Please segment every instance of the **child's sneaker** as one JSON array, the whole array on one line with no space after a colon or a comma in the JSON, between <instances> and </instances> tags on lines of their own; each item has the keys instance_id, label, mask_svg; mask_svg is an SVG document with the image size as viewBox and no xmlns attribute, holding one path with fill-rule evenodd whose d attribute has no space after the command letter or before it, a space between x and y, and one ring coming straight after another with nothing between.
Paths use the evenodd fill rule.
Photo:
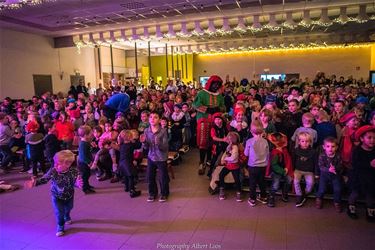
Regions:
<instances>
[{"instance_id":1,"label":"child's sneaker","mask_svg":"<svg viewBox=\"0 0 375 250\"><path fill-rule=\"evenodd\" d=\"M147 200L147 202L154 202L155 201L155 197L153 196L149 196Z\"/></svg>"},{"instance_id":2,"label":"child's sneaker","mask_svg":"<svg viewBox=\"0 0 375 250\"><path fill-rule=\"evenodd\" d=\"M199 166L198 174L200 175L204 175L205 171L205 166L202 162Z\"/></svg>"},{"instance_id":3,"label":"child's sneaker","mask_svg":"<svg viewBox=\"0 0 375 250\"><path fill-rule=\"evenodd\" d=\"M347 211L347 215L352 219L358 219L358 216L356 212L356 208L355 205L348 205Z\"/></svg>"},{"instance_id":4,"label":"child's sneaker","mask_svg":"<svg viewBox=\"0 0 375 250\"><path fill-rule=\"evenodd\" d=\"M57 231L56 234L57 237L60 237L64 235L65 234L64 231Z\"/></svg>"},{"instance_id":5,"label":"child's sneaker","mask_svg":"<svg viewBox=\"0 0 375 250\"><path fill-rule=\"evenodd\" d=\"M236 195L236 201L238 202L242 202L241 193L242 192L237 192Z\"/></svg>"},{"instance_id":6,"label":"child's sneaker","mask_svg":"<svg viewBox=\"0 0 375 250\"><path fill-rule=\"evenodd\" d=\"M160 202L162 203L167 201L167 197L165 196L160 196L159 201Z\"/></svg>"},{"instance_id":7,"label":"child's sneaker","mask_svg":"<svg viewBox=\"0 0 375 250\"><path fill-rule=\"evenodd\" d=\"M317 209L321 209L323 205L322 203L323 203L322 199L320 198L316 198L315 206Z\"/></svg>"},{"instance_id":8,"label":"child's sneaker","mask_svg":"<svg viewBox=\"0 0 375 250\"><path fill-rule=\"evenodd\" d=\"M367 208L366 214L367 220L367 221L372 223L375 222L375 209L371 208Z\"/></svg>"},{"instance_id":9,"label":"child's sneaker","mask_svg":"<svg viewBox=\"0 0 375 250\"><path fill-rule=\"evenodd\" d=\"M334 203L334 205L336 212L341 213L342 211L342 207L340 203Z\"/></svg>"},{"instance_id":10,"label":"child's sneaker","mask_svg":"<svg viewBox=\"0 0 375 250\"><path fill-rule=\"evenodd\" d=\"M263 204L267 204L267 198L263 198L259 195L258 195L256 200L262 203Z\"/></svg>"},{"instance_id":11,"label":"child's sneaker","mask_svg":"<svg viewBox=\"0 0 375 250\"><path fill-rule=\"evenodd\" d=\"M296 203L296 207L302 207L306 201L306 198L303 196L298 196L297 199Z\"/></svg>"},{"instance_id":12,"label":"child's sneaker","mask_svg":"<svg viewBox=\"0 0 375 250\"><path fill-rule=\"evenodd\" d=\"M282 201L284 202L288 202L289 201L289 197L287 193L283 193L282 196Z\"/></svg>"},{"instance_id":13,"label":"child's sneaker","mask_svg":"<svg viewBox=\"0 0 375 250\"><path fill-rule=\"evenodd\" d=\"M248 200L248 204L253 207L256 205L256 201L254 200L249 198Z\"/></svg>"},{"instance_id":14,"label":"child's sneaker","mask_svg":"<svg viewBox=\"0 0 375 250\"><path fill-rule=\"evenodd\" d=\"M110 183L114 183L119 182L119 179L116 175L112 177L110 181Z\"/></svg>"},{"instance_id":15,"label":"child's sneaker","mask_svg":"<svg viewBox=\"0 0 375 250\"><path fill-rule=\"evenodd\" d=\"M224 188L220 188L219 195L219 199L221 200L225 200L226 199L225 195Z\"/></svg>"},{"instance_id":16,"label":"child's sneaker","mask_svg":"<svg viewBox=\"0 0 375 250\"><path fill-rule=\"evenodd\" d=\"M268 201L267 206L270 207L275 207L275 199L273 195L271 195L268 197Z\"/></svg>"},{"instance_id":17,"label":"child's sneaker","mask_svg":"<svg viewBox=\"0 0 375 250\"><path fill-rule=\"evenodd\" d=\"M141 195L141 191L139 190L135 191L137 190L131 190L130 193L130 197L133 198L137 197Z\"/></svg>"}]
</instances>

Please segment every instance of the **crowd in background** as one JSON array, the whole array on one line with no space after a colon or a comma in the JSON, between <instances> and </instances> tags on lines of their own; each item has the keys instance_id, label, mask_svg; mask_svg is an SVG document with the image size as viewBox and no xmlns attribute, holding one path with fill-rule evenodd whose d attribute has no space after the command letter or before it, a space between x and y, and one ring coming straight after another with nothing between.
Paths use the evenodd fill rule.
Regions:
<instances>
[{"instance_id":1,"label":"crowd in background","mask_svg":"<svg viewBox=\"0 0 375 250\"><path fill-rule=\"evenodd\" d=\"M201 159L200 168L209 167L208 176L211 180L210 189L211 194L219 193L219 199L226 199L224 190L225 184L224 177L231 172L238 192L235 199L242 202L244 179L249 178L250 197L248 202L252 207L258 201L272 207L276 205L275 196L281 185L282 201L287 201L292 185L297 196L296 206L300 207L306 202L306 198L314 189L314 184L318 183L316 206L322 208L322 199L330 183L333 187L334 203L337 211L341 211L341 194L345 188L349 196L348 215L355 219L356 215L355 205L360 193L366 194L367 217L373 221L375 217L375 144L375 105L374 86L360 79L329 76L320 71L313 80L305 79L239 80L225 76L218 92L224 99L223 107L210 118L212 122L210 148L206 159ZM25 156L21 173L30 173L37 178L41 172L46 175L55 163L54 158L56 153L66 149L78 151L78 168L83 181L83 191L88 194L96 192L88 180L94 168L98 181L125 182L125 190L130 192L131 197L138 197L141 193L135 189L137 178L137 161L151 155L144 150L152 150L152 142L145 148L148 138L147 131L151 131L155 124L166 131L168 151L175 151L195 147L197 135L197 107L194 103L198 94L204 87L184 83L178 80L168 80L166 87L151 80L146 86L133 83L114 81L105 88L100 83L96 89L89 83L71 87L67 95L46 93L41 96L34 96L29 100L13 100L7 96L0 105L0 150L2 175L11 170L21 154ZM161 201L165 201L169 194L169 177L166 173L162 190ZM154 201L158 191L149 185L149 200ZM271 189L267 190L264 180L265 176L272 179ZM260 187L261 194L256 196L255 185ZM119 97L126 94L126 101ZM122 100L117 103L114 96Z\"/></svg>"}]
</instances>

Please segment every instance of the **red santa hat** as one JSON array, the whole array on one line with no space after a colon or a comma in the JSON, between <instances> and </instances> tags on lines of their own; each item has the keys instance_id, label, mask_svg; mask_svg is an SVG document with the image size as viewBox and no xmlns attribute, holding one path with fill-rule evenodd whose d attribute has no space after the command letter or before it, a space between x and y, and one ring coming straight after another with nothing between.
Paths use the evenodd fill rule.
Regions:
<instances>
[{"instance_id":1,"label":"red santa hat","mask_svg":"<svg viewBox=\"0 0 375 250\"><path fill-rule=\"evenodd\" d=\"M361 127L355 132L355 139L359 141L360 137L364 135L366 133L371 131L375 132L375 126L369 125L365 125Z\"/></svg>"},{"instance_id":2,"label":"red santa hat","mask_svg":"<svg viewBox=\"0 0 375 250\"><path fill-rule=\"evenodd\" d=\"M30 133L31 132L36 132L38 131L40 126L39 125L36 121L33 121L29 122L26 126L26 131Z\"/></svg>"},{"instance_id":3,"label":"red santa hat","mask_svg":"<svg viewBox=\"0 0 375 250\"><path fill-rule=\"evenodd\" d=\"M210 89L211 85L214 82L218 82L219 84L219 88L222 85L223 81L220 77L216 75L212 75L212 77L211 75L207 81L206 86L205 84L205 89L208 90Z\"/></svg>"},{"instance_id":4,"label":"red santa hat","mask_svg":"<svg viewBox=\"0 0 375 250\"><path fill-rule=\"evenodd\" d=\"M355 113L354 112L351 112L347 113L340 118L340 122L341 124L345 124L352 119L356 117Z\"/></svg>"}]
</instances>

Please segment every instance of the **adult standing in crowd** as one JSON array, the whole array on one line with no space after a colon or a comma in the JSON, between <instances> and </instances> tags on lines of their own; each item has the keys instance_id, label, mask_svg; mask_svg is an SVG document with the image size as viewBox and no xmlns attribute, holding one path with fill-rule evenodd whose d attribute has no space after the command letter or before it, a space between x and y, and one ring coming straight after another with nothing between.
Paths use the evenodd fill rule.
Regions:
<instances>
[{"instance_id":1,"label":"adult standing in crowd","mask_svg":"<svg viewBox=\"0 0 375 250\"><path fill-rule=\"evenodd\" d=\"M215 113L225 110L224 99L222 95L220 90L222 86L223 82L221 78L216 75L212 75L208 80L203 90L199 91L197 95L194 100L193 105L197 111L197 145L200 151L200 159L198 175L204 175L206 166L204 162L207 154L206 164L210 165L211 155L209 151L210 139L210 133L212 121L213 117L211 116Z\"/></svg>"}]
</instances>

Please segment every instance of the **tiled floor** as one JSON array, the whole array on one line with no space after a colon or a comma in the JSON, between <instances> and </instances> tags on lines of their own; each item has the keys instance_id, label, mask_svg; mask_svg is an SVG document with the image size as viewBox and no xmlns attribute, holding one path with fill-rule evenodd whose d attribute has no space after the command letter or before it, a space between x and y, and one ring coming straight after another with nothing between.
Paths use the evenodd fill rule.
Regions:
<instances>
[{"instance_id":1,"label":"tiled floor","mask_svg":"<svg viewBox=\"0 0 375 250\"><path fill-rule=\"evenodd\" d=\"M0 249L202 249L375 249L375 225L365 222L364 209L360 211L361 218L357 221L352 221L344 214L336 214L330 200L326 202L324 210L316 210L311 199L304 208L295 208L293 200L286 204L278 201L276 208L269 208L264 205L250 206L245 202L235 203L233 191L228 193L228 199L220 202L218 198L207 193L208 181L206 177L197 175L198 151L192 151L185 155L182 163L175 167L176 179L171 181L171 196L167 203L146 203L146 186L143 180L139 186L143 193L139 198L131 199L120 184L99 183L92 177L91 182L96 186L97 194L85 196L80 190L76 190L75 203L72 214L73 224L67 227L66 236L58 238L55 235L55 222L51 206L49 191L49 184L29 190L19 190L12 193L0 194ZM9 182L22 184L28 175L14 173L0 176L0 178Z\"/></svg>"}]
</instances>

